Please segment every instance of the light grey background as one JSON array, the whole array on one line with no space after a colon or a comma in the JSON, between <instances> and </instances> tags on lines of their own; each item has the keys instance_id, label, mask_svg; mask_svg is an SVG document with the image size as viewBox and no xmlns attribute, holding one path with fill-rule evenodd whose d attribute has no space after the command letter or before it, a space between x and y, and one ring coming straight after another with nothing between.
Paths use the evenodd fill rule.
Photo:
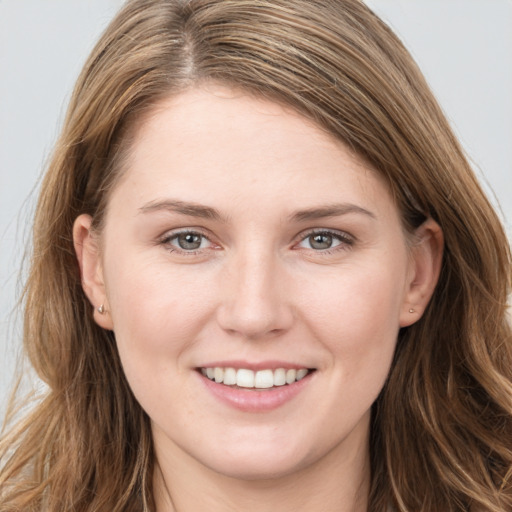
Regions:
<instances>
[{"instance_id":1,"label":"light grey background","mask_svg":"<svg viewBox=\"0 0 512 512\"><path fill-rule=\"evenodd\" d=\"M0 0L0 416L4 406L21 338L19 320L13 309L16 303L18 274L25 245L30 235L30 220L36 196L37 183L59 129L75 78L95 41L121 4L122 0ZM507 231L511 232L512 210L512 0L367 0L368 4L389 23L402 38L422 68L490 194L494 190L503 210Z\"/></svg>"}]
</instances>

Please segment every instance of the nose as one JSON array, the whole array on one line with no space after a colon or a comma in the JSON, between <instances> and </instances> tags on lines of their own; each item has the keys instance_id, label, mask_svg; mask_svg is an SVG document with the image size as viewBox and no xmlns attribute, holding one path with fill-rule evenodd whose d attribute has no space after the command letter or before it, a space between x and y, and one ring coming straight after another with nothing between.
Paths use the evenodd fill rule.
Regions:
<instances>
[{"instance_id":1,"label":"nose","mask_svg":"<svg viewBox=\"0 0 512 512\"><path fill-rule=\"evenodd\" d=\"M253 340L277 336L289 330L292 325L294 317L290 299L287 295L285 283L287 279L285 270L278 258L258 251L251 254L242 254L233 257L233 261L228 264L223 277L223 281L220 286L222 290L222 300L218 308L218 322L222 329L231 334Z\"/></svg>"}]
</instances>

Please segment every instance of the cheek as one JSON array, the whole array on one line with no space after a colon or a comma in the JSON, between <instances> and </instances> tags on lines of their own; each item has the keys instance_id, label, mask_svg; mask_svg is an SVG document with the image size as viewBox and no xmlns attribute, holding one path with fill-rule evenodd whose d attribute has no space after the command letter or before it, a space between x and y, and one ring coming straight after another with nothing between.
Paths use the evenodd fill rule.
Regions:
<instances>
[{"instance_id":1,"label":"cheek","mask_svg":"<svg viewBox=\"0 0 512 512\"><path fill-rule=\"evenodd\" d=\"M399 329L399 322L404 290L404 272L394 272L392 264L380 266L373 265L367 268L348 269L344 272L333 273L331 279L319 280L309 287L309 301L302 309L307 312L306 322L331 355L331 364L337 367L343 375L343 379L356 389L364 383L371 387L382 385L387 375L393 356Z\"/></svg>"},{"instance_id":2,"label":"cheek","mask_svg":"<svg viewBox=\"0 0 512 512\"><path fill-rule=\"evenodd\" d=\"M396 289L387 278L374 278L364 282L366 289L361 287L363 283L358 279L347 279L333 284L330 301L321 301L321 290L318 290L318 307L310 309L310 324L329 356L325 371L330 377L324 394L318 399L317 406L324 413L319 416L329 417L330 439L337 439L343 433L349 432L363 421L369 421L369 416L372 405L379 395L387 379L393 358L399 329L398 320L398 301L391 291Z\"/></svg>"},{"instance_id":3,"label":"cheek","mask_svg":"<svg viewBox=\"0 0 512 512\"><path fill-rule=\"evenodd\" d=\"M174 317L182 318L183 314L187 312L191 315L197 314L204 290L200 277L192 272L176 272L168 262L150 258L146 258L141 254L131 258L119 259L114 263L107 266L107 291L110 305L113 311L115 324L122 325L135 322L150 325L171 322Z\"/></svg>"},{"instance_id":4,"label":"cheek","mask_svg":"<svg viewBox=\"0 0 512 512\"><path fill-rule=\"evenodd\" d=\"M210 287L204 285L204 279L190 272L172 272L169 265L132 257L123 261L118 259L115 265L107 266L108 273L107 290L117 344L126 369L132 361L141 371L145 367L147 372L155 372L155 369L164 366L175 365L180 354L196 337L203 318L209 314L211 301L208 295Z\"/></svg>"},{"instance_id":5,"label":"cheek","mask_svg":"<svg viewBox=\"0 0 512 512\"><path fill-rule=\"evenodd\" d=\"M347 268L340 271L335 270L329 276L322 279L314 279L304 286L309 291L303 296L304 302L304 310L309 312L308 316L315 324L332 330L332 334L341 336L345 333L355 330L370 333L377 333L387 329L398 330L402 303L404 299L404 272L394 272L392 267L386 265L386 261L366 268L362 266Z\"/></svg>"},{"instance_id":6,"label":"cheek","mask_svg":"<svg viewBox=\"0 0 512 512\"><path fill-rule=\"evenodd\" d=\"M138 401L150 416L158 415L162 404L168 402L170 389L186 403L189 389L182 377L184 371L183 356L198 337L199 319L205 316L208 307L206 297L202 301L200 295L204 287L200 282L171 275L168 269L156 264L146 263L140 264L132 258L129 262L122 262L110 268L109 278L107 288L117 346L125 375L134 394Z\"/></svg>"}]
</instances>

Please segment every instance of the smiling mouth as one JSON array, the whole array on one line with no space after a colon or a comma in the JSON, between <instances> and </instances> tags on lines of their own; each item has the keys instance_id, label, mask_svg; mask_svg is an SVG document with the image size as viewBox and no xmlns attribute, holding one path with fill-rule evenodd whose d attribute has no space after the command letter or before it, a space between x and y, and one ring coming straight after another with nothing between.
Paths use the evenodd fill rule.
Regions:
<instances>
[{"instance_id":1,"label":"smiling mouth","mask_svg":"<svg viewBox=\"0 0 512 512\"><path fill-rule=\"evenodd\" d=\"M203 376L214 382L235 388L252 389L269 389L289 385L301 380L314 371L314 369L299 368L297 369L289 369L279 368L274 370L268 369L254 371L250 369L238 368L208 367L199 369Z\"/></svg>"}]
</instances>

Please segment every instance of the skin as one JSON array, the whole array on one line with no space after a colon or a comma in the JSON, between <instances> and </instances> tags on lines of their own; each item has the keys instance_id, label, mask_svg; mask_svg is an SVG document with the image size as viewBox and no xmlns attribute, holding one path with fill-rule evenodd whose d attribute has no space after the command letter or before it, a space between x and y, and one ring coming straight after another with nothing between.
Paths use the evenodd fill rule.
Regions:
<instances>
[{"instance_id":1,"label":"skin","mask_svg":"<svg viewBox=\"0 0 512 512\"><path fill-rule=\"evenodd\" d=\"M411 246L385 182L364 161L310 122L286 108L221 86L194 88L157 105L151 115L140 123L124 174L112 192L102 233L91 231L91 218L83 214L75 221L74 238L85 292L95 308L104 303L107 314L94 313L98 324L115 332L123 367L134 394L151 419L157 463L154 480L157 511L353 511L366 511L370 476L368 443L370 410L388 375L399 329L419 320L437 283L442 250L442 232L431 219L419 228ZM276 409L262 412L244 412L221 402L207 390L197 368L214 361L235 360L254 362L278 360L315 370L299 394ZM199 233L200 249L192 251L181 248L176 233ZM323 233L322 246L310 232ZM204 207L215 210L217 216L205 216Z\"/></svg>"}]
</instances>

